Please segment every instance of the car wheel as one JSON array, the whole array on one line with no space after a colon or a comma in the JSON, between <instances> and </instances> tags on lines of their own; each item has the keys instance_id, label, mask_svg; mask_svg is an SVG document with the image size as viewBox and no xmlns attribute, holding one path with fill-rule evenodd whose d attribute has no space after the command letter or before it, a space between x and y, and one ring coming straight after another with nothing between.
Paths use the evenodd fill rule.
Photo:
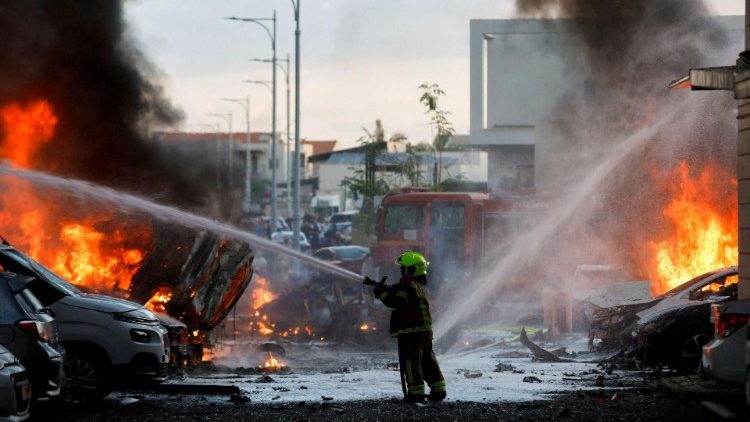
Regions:
<instances>
[{"instance_id":1,"label":"car wheel","mask_svg":"<svg viewBox=\"0 0 750 422\"><path fill-rule=\"evenodd\" d=\"M686 339L682 344L680 358L680 369L688 371L694 371L698 369L702 356L702 347L710 341L710 337L704 334L697 334Z\"/></svg>"},{"instance_id":2,"label":"car wheel","mask_svg":"<svg viewBox=\"0 0 750 422\"><path fill-rule=\"evenodd\" d=\"M107 371L106 370L107 366L103 361L92 354L74 350L69 352L64 363L64 381L62 389L62 396L66 401L75 402L96 401L104 398L112 391L108 385Z\"/></svg>"}]
</instances>

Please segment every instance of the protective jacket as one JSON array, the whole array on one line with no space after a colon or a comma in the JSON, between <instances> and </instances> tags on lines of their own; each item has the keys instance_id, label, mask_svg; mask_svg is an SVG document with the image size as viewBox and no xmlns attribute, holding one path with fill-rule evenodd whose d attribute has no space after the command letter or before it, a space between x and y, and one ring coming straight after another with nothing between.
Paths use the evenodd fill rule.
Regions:
<instances>
[{"instance_id":1,"label":"protective jacket","mask_svg":"<svg viewBox=\"0 0 750 422\"><path fill-rule=\"evenodd\" d=\"M382 285L375 288L374 293L382 302L386 306L392 309L390 324L390 336L397 337L404 334L422 332L432 332L432 321L428 303L423 286L417 281L407 278L402 278L399 283L389 286Z\"/></svg>"}]
</instances>

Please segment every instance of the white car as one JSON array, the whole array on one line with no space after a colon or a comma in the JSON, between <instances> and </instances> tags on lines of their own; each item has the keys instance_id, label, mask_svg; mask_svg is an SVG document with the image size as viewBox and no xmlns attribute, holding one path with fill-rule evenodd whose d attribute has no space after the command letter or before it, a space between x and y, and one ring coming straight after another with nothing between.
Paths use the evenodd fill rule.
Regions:
<instances>
[{"instance_id":1,"label":"white car","mask_svg":"<svg viewBox=\"0 0 750 422\"><path fill-rule=\"evenodd\" d=\"M0 420L7 421L23 421L29 417L29 405L31 398L31 388L29 380L25 370L15 356L2 346L0 346Z\"/></svg>"},{"instance_id":2,"label":"white car","mask_svg":"<svg viewBox=\"0 0 750 422\"><path fill-rule=\"evenodd\" d=\"M54 312L59 331L59 342L66 350L63 396L75 400L89 400L103 398L116 387L134 380L157 382L166 380L169 357L169 343L166 331L152 312L140 304L107 296L84 293L43 266L9 245L0 245L0 263L5 270L35 278L29 284L29 288L42 304Z\"/></svg>"}]
</instances>

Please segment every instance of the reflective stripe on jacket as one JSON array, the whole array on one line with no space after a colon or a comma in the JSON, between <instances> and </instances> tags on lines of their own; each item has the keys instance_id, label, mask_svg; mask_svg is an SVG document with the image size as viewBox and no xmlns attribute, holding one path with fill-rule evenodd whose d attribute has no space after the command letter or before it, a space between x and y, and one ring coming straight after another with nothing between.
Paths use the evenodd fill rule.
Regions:
<instances>
[{"instance_id":1,"label":"reflective stripe on jacket","mask_svg":"<svg viewBox=\"0 0 750 422\"><path fill-rule=\"evenodd\" d=\"M393 309L390 321L390 334L394 337L404 334L419 332L432 332L432 321L428 303L423 286L419 282L406 279L402 279L399 283L391 286L379 293L377 297L381 300L384 305Z\"/></svg>"}]
</instances>

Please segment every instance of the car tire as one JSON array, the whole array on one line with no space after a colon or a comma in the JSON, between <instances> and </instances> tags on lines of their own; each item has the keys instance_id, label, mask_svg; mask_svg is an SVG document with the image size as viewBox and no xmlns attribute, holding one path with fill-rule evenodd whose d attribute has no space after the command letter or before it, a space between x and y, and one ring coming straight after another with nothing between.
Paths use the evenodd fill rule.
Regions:
<instances>
[{"instance_id":1,"label":"car tire","mask_svg":"<svg viewBox=\"0 0 750 422\"><path fill-rule=\"evenodd\" d=\"M62 389L62 396L66 401L75 403L97 401L103 399L112 392L109 380L109 365L104 358L95 353L81 349L74 348L66 351L67 355L64 364L64 381Z\"/></svg>"},{"instance_id":2,"label":"car tire","mask_svg":"<svg viewBox=\"0 0 750 422\"><path fill-rule=\"evenodd\" d=\"M680 352L680 357L677 370L693 372L699 369L699 365L701 361L702 353L702 347L710 341L710 337L704 334L696 334L687 338L681 343Z\"/></svg>"}]
</instances>

